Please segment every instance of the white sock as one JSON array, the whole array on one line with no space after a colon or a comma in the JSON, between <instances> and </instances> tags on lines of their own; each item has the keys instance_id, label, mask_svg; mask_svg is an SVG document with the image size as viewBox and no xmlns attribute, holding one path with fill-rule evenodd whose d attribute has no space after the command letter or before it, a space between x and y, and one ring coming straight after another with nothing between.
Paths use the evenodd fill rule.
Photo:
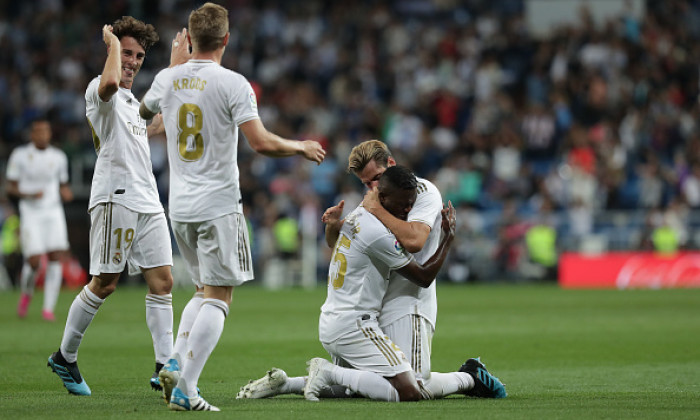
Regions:
<instances>
[{"instance_id":1,"label":"white sock","mask_svg":"<svg viewBox=\"0 0 700 420\"><path fill-rule=\"evenodd\" d=\"M181 371L180 381L185 380L181 388L179 381L177 386L190 397L194 397L198 395L197 390L197 383L206 362L216 346L223 331L226 316L228 315L228 305L223 300L208 298L203 300L201 307L192 327L187 351L183 358L184 362L184 366Z\"/></svg>"},{"instance_id":2,"label":"white sock","mask_svg":"<svg viewBox=\"0 0 700 420\"><path fill-rule=\"evenodd\" d=\"M331 373L336 384L345 386L352 391L370 399L391 402L399 402L399 397L398 392L389 381L377 373L345 368L337 366L333 366Z\"/></svg>"},{"instance_id":3,"label":"white sock","mask_svg":"<svg viewBox=\"0 0 700 420\"><path fill-rule=\"evenodd\" d=\"M194 295L186 305L182 312L178 328L178 333L173 348L173 355L170 357L176 359L182 369L184 361L180 356L185 354L187 350L189 336L194 322L200 310L203 299L203 292L196 292Z\"/></svg>"},{"instance_id":4,"label":"white sock","mask_svg":"<svg viewBox=\"0 0 700 420\"><path fill-rule=\"evenodd\" d=\"M280 394L294 394L303 395L304 387L308 378L306 375L301 377L289 377L287 381L280 388ZM352 396L352 393L347 392L348 388L342 385L332 385L329 387L321 390L319 394L319 398L347 398Z\"/></svg>"},{"instance_id":5,"label":"white sock","mask_svg":"<svg viewBox=\"0 0 700 420\"><path fill-rule=\"evenodd\" d=\"M44 296L43 309L53 313L56 305L63 279L62 276L62 264L58 261L49 261L46 271L44 285Z\"/></svg>"},{"instance_id":6,"label":"white sock","mask_svg":"<svg viewBox=\"0 0 700 420\"><path fill-rule=\"evenodd\" d=\"M423 389L429 392L430 399L437 399L460 392L468 391L474 387L474 379L468 373L462 372L452 372L446 373L432 372L429 380L423 382Z\"/></svg>"},{"instance_id":7,"label":"white sock","mask_svg":"<svg viewBox=\"0 0 700 420\"><path fill-rule=\"evenodd\" d=\"M92 321L100 306L104 303L104 299L101 299L89 290L87 284L76 297L70 307L61 344L60 349L62 354L67 362L76 362L78 349L86 330Z\"/></svg>"},{"instance_id":8,"label":"white sock","mask_svg":"<svg viewBox=\"0 0 700 420\"><path fill-rule=\"evenodd\" d=\"M173 330L172 332L173 323L172 294L159 295L151 294L147 294L145 299L146 311L146 321L152 337L156 363L166 364L173 351Z\"/></svg>"},{"instance_id":9,"label":"white sock","mask_svg":"<svg viewBox=\"0 0 700 420\"><path fill-rule=\"evenodd\" d=\"M35 271L27 261L25 261L22 268L20 276L20 289L22 294L26 294L32 296L34 291L35 281Z\"/></svg>"},{"instance_id":10,"label":"white sock","mask_svg":"<svg viewBox=\"0 0 700 420\"><path fill-rule=\"evenodd\" d=\"M303 395L303 390L306 383L307 376L300 377L289 377L286 383L280 387L281 394L296 394Z\"/></svg>"}]
</instances>

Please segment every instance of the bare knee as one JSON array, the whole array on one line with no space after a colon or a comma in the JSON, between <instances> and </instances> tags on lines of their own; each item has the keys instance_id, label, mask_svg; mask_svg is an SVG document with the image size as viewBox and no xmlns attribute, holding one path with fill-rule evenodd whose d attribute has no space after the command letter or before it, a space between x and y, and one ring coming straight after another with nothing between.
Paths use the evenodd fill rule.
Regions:
<instances>
[{"instance_id":1,"label":"bare knee","mask_svg":"<svg viewBox=\"0 0 700 420\"><path fill-rule=\"evenodd\" d=\"M64 257L67 253L64 251L52 251L47 253L48 259L50 262L54 262L59 261L64 258Z\"/></svg>"},{"instance_id":2,"label":"bare knee","mask_svg":"<svg viewBox=\"0 0 700 420\"><path fill-rule=\"evenodd\" d=\"M171 293L173 285L173 279L170 266L163 266L145 270L143 272L150 294L163 295Z\"/></svg>"},{"instance_id":3,"label":"bare knee","mask_svg":"<svg viewBox=\"0 0 700 420\"><path fill-rule=\"evenodd\" d=\"M100 298L104 299L110 295L115 291L119 277L119 274L109 273L100 273L102 274L93 277L89 284L89 289L96 295Z\"/></svg>"},{"instance_id":4,"label":"bare knee","mask_svg":"<svg viewBox=\"0 0 700 420\"><path fill-rule=\"evenodd\" d=\"M37 270L39 268L41 255L32 255L27 258L27 262L33 270Z\"/></svg>"}]
</instances>

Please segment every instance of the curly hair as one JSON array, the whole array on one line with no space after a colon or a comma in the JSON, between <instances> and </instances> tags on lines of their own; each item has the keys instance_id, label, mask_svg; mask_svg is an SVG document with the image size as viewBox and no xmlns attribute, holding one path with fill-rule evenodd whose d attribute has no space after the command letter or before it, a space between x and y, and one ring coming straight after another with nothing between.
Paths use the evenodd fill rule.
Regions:
<instances>
[{"instance_id":1,"label":"curly hair","mask_svg":"<svg viewBox=\"0 0 700 420\"><path fill-rule=\"evenodd\" d=\"M116 37L121 40L125 36L129 36L135 39L140 46L146 51L158 41L159 37L153 25L145 23L131 16L124 16L113 23L113 32Z\"/></svg>"}]
</instances>

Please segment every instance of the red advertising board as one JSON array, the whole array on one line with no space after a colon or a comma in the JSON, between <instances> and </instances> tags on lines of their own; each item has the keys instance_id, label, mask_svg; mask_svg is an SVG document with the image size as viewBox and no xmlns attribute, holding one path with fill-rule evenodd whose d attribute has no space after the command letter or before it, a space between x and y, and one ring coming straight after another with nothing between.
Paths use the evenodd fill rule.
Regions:
<instances>
[{"instance_id":1,"label":"red advertising board","mask_svg":"<svg viewBox=\"0 0 700 420\"><path fill-rule=\"evenodd\" d=\"M564 288L616 288L620 289L635 288L677 288L700 287L700 252L684 252L671 255L639 252L616 252L597 255L588 255L573 253L565 253L560 257L559 266L559 284Z\"/></svg>"}]
</instances>

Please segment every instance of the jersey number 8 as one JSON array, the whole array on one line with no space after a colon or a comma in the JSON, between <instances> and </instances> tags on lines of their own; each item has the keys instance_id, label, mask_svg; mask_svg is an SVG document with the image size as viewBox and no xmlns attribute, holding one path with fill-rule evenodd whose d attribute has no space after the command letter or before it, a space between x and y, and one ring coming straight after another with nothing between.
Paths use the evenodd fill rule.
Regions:
<instances>
[{"instance_id":1,"label":"jersey number 8","mask_svg":"<svg viewBox=\"0 0 700 420\"><path fill-rule=\"evenodd\" d=\"M197 161L203 156L204 150L204 141L201 132L203 125L203 114L200 108L195 104L183 104L178 111L178 128L179 132L177 140L178 144L178 149L181 159L185 161Z\"/></svg>"}]
</instances>

